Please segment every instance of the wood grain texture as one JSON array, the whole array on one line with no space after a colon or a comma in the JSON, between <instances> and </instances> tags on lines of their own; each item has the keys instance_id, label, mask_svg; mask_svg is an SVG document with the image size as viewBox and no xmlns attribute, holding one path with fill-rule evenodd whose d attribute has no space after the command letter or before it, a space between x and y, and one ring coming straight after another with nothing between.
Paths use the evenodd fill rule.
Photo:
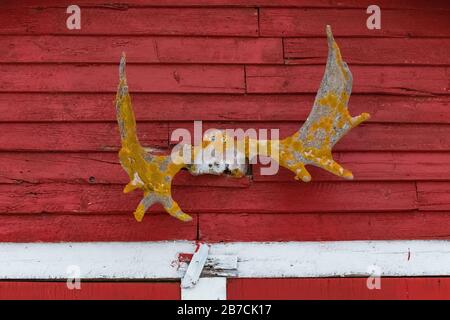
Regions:
<instances>
[{"instance_id":1,"label":"wood grain texture","mask_svg":"<svg viewBox=\"0 0 450 320\"><path fill-rule=\"evenodd\" d=\"M181 94L133 93L132 100L135 113L138 120L144 121L191 121L195 120L212 121L237 121L250 122L273 121L304 121L308 115L314 102L314 95L310 94L295 95L291 94L276 95L264 94L251 95L205 94ZM67 122L78 121L88 122L103 121L116 121L115 111L112 101L115 96L111 93L0 93L0 122L40 122L63 121ZM363 95L353 94L350 100L350 112L355 115L364 112L368 112L372 115L368 122L387 123L441 123L450 124L450 96L416 97L385 95ZM11 107L11 101L14 101L14 108Z\"/></svg>"},{"instance_id":2,"label":"wood grain texture","mask_svg":"<svg viewBox=\"0 0 450 320\"><path fill-rule=\"evenodd\" d=\"M360 181L368 180L375 181L379 180L388 181L395 181L412 180L417 181L450 180L450 153L430 152L342 152L334 154L334 159L344 167L352 171L355 180ZM261 175L260 168L264 165L258 164L253 167L253 181L291 181L294 175L286 169L281 168L277 175ZM307 166L308 171L310 172L314 181L337 181L341 179L321 169L311 166Z\"/></svg>"},{"instance_id":3,"label":"wood grain texture","mask_svg":"<svg viewBox=\"0 0 450 320\"><path fill-rule=\"evenodd\" d=\"M223 212L236 213L244 212L261 213L343 212L402 211L417 209L415 182L312 182L307 184L294 181L287 183L255 183L244 189L200 186L196 187L189 187L175 186L173 190L173 197L186 212L199 213L219 213ZM119 185L95 185L61 184L20 184L16 185L6 184L0 185L0 205L3 209L3 213L18 213L25 214L48 213L103 213L107 214L126 213L131 214L139 202L142 193L136 192L129 194L122 194L123 187ZM156 206L149 212L162 212L161 206Z\"/></svg>"},{"instance_id":4,"label":"wood grain texture","mask_svg":"<svg viewBox=\"0 0 450 320\"><path fill-rule=\"evenodd\" d=\"M130 65L127 71L131 92L216 93L244 93L245 89L248 93L315 93L319 86L324 70L324 66L247 66L245 80L243 66L195 65ZM0 86L1 92L115 92L117 84L117 67L113 65L92 65L88 64L62 65L0 65L0 75L4 80ZM355 66L351 68L354 78L354 93L417 95L447 94L450 92L449 71L448 67L402 67L384 66L380 67L366 66Z\"/></svg>"},{"instance_id":5,"label":"wood grain texture","mask_svg":"<svg viewBox=\"0 0 450 320\"><path fill-rule=\"evenodd\" d=\"M448 37L450 34L450 22L448 18L449 10L410 10L406 9L396 10L382 9L382 25L381 29L369 30L366 25L366 21L369 16L365 10L357 9L316 9L312 8L304 9L280 8L263 8L259 10L260 16L260 34L263 36L280 36L284 37L307 36L323 36L325 25L331 25L335 36L392 37Z\"/></svg>"},{"instance_id":6,"label":"wood grain texture","mask_svg":"<svg viewBox=\"0 0 450 320\"><path fill-rule=\"evenodd\" d=\"M351 66L351 71L353 75L353 93L360 93L396 94L417 95L450 94L449 71L450 69L446 67L433 67L385 66ZM324 66L298 66L250 66L246 67L247 92L251 93L312 93L317 91L323 75Z\"/></svg>"},{"instance_id":7,"label":"wood grain texture","mask_svg":"<svg viewBox=\"0 0 450 320\"><path fill-rule=\"evenodd\" d=\"M345 212L341 213L314 213L296 214L292 213L280 214L276 213L268 214L254 214L240 213L236 215L224 214L199 214L199 239L206 242L239 241L339 241L362 240L398 240L413 239L417 240L436 239L450 239L449 225L450 221L450 215L448 211L438 212L423 212L412 211L408 212L354 213Z\"/></svg>"},{"instance_id":8,"label":"wood grain texture","mask_svg":"<svg viewBox=\"0 0 450 320\"><path fill-rule=\"evenodd\" d=\"M1 124L4 131L0 137L0 150L25 150L42 151L46 150L61 151L117 151L120 146L120 138L117 124L113 122L107 123L27 123L15 123ZM167 147L168 131L167 123L159 122L141 124L138 136L144 145L160 147Z\"/></svg>"},{"instance_id":9,"label":"wood grain texture","mask_svg":"<svg viewBox=\"0 0 450 320\"><path fill-rule=\"evenodd\" d=\"M301 279L229 279L227 283L227 289L228 299L234 300L325 300L327 299L336 300L427 300L440 299L445 300L450 299L450 278L443 277L423 278L397 278L381 277L381 290L369 290L367 287L367 278L331 278Z\"/></svg>"},{"instance_id":10,"label":"wood grain texture","mask_svg":"<svg viewBox=\"0 0 450 320\"><path fill-rule=\"evenodd\" d=\"M273 121L304 121L308 115L314 102L314 95L310 94L295 95L291 94L281 95L259 94L255 95L199 94L177 94L137 93L133 95L133 106L137 119L141 121L191 121L195 120L212 121L239 121L250 122ZM115 111L112 101L115 96L111 93L0 93L0 121L5 122L68 121L116 121ZM413 97L386 95L355 95L350 96L350 112L355 115L364 112L369 112L372 116L369 122L388 123L441 123L450 124L450 97L446 96L424 97Z\"/></svg>"},{"instance_id":11,"label":"wood grain texture","mask_svg":"<svg viewBox=\"0 0 450 320\"><path fill-rule=\"evenodd\" d=\"M28 153L11 152L7 153L0 153L0 183L18 183L22 182L31 183L77 183L100 184L117 184L124 185L128 183L129 179L126 173L122 168L120 164L116 153L66 153L62 152L58 153L54 152L50 153ZM225 176L215 176L211 175L193 176L186 171L180 171L173 181L173 185L177 185L235 187L245 187L249 185L250 181L250 177L245 177L238 179Z\"/></svg>"},{"instance_id":12,"label":"wood grain texture","mask_svg":"<svg viewBox=\"0 0 450 320\"><path fill-rule=\"evenodd\" d=\"M343 151L445 151L450 150L450 126L446 125L397 124L362 124L353 130L339 141L333 149L338 152ZM267 130L267 137L271 137L271 129L279 130L279 137L283 138L293 134L301 127L302 123L282 122L235 123L211 122L203 122L202 126L204 131L211 128L222 129L241 129L245 131L252 128L256 130L259 135L265 132L259 129ZM178 122L176 123L169 123L169 134L171 135L174 130L178 128L188 129L194 138L193 122ZM179 140L171 141L171 145L175 145Z\"/></svg>"},{"instance_id":13,"label":"wood grain texture","mask_svg":"<svg viewBox=\"0 0 450 320\"><path fill-rule=\"evenodd\" d=\"M81 285L81 290L69 290L66 285L66 282L44 282L10 281L0 281L0 299L5 300L178 300L181 298L179 282L87 282L83 281Z\"/></svg>"},{"instance_id":14,"label":"wood grain texture","mask_svg":"<svg viewBox=\"0 0 450 320\"><path fill-rule=\"evenodd\" d=\"M0 33L22 35L36 34L59 35L63 34L82 35L191 35L214 36L256 36L258 32L258 21L257 10L253 8L186 8L182 9L176 8L128 8L124 6L99 6L82 8L83 20L81 30L69 30L66 26L66 19L70 16L66 12L67 5L64 9L51 6L43 6L36 8L16 6L8 7L2 10L0 22Z\"/></svg>"},{"instance_id":15,"label":"wood grain texture","mask_svg":"<svg viewBox=\"0 0 450 320\"><path fill-rule=\"evenodd\" d=\"M0 86L0 91L7 92L113 92L117 91L118 73L117 65L93 65L87 64L65 65L56 64L52 65L18 65L2 64L0 68L0 75L3 80ZM185 93L190 92L231 93L243 93L245 88L244 70L243 66L176 65L131 65L126 68L131 92L176 92Z\"/></svg>"},{"instance_id":16,"label":"wood grain texture","mask_svg":"<svg viewBox=\"0 0 450 320\"><path fill-rule=\"evenodd\" d=\"M344 1L338 0L254 0L250 1L244 0L181 0L128 0L117 3L110 3L106 4L101 1L95 0L78 0L77 3L83 7L111 7L116 9L131 7L214 7L274 7L307 8L366 8L374 2L367 0L348 0ZM435 0L431 2L426 0L398 0L394 1L388 0L378 0L377 4L383 8L396 9L448 9L448 1L442 0ZM21 0L20 6L33 8L45 6L49 6L61 8L64 8L73 3L68 0L62 0L57 3L51 0L41 0L38 5L35 0ZM17 7L18 3L13 0L4 0L4 5L13 7Z\"/></svg>"},{"instance_id":17,"label":"wood grain texture","mask_svg":"<svg viewBox=\"0 0 450 320\"><path fill-rule=\"evenodd\" d=\"M347 63L351 65L361 64L374 65L450 65L450 56L446 53L450 51L450 39L441 38L437 39L423 38L406 38L402 39L394 38L367 38L360 37L356 38L338 38L339 47ZM325 45L325 39L297 38L286 38L284 41L284 46L286 62L290 64L323 64L327 56L327 49Z\"/></svg>"},{"instance_id":18,"label":"wood grain texture","mask_svg":"<svg viewBox=\"0 0 450 320\"><path fill-rule=\"evenodd\" d=\"M93 184L116 184L125 185L129 179L122 167L121 168L116 152L75 153L55 152L1 152L0 157L0 183L7 184L14 184L22 182L29 183L70 183ZM354 173L354 181L450 181L450 153L406 152L342 152L334 154L334 159ZM193 176L186 171L179 172L173 181L173 185L206 186L216 186L237 188L246 187L251 183L263 181L284 182L294 182L293 173L281 167L277 175L261 175L261 164L257 164L252 167L252 175L239 179L223 176L206 175L198 176ZM308 166L314 181L344 181L319 168Z\"/></svg>"},{"instance_id":19,"label":"wood grain texture","mask_svg":"<svg viewBox=\"0 0 450 320\"><path fill-rule=\"evenodd\" d=\"M151 241L174 240L195 240L197 236L197 230L198 222L195 216L192 221L184 223L174 219L166 214L148 214L143 221L138 223L131 214L103 215L97 215L93 214L87 215L43 214L37 215L0 215L0 242L79 242L102 241Z\"/></svg>"},{"instance_id":20,"label":"wood grain texture","mask_svg":"<svg viewBox=\"0 0 450 320\"><path fill-rule=\"evenodd\" d=\"M117 241L121 242L175 240L222 242L228 241L334 241L357 240L450 240L450 57L450 7L447 0L377 1L382 10L382 30L367 30L366 25L368 1L344 0L256 0L252 1L234 0L128 0L110 3L94 0L78 0L82 10L82 30L67 30L66 23L68 1L15 1L5 0L0 16L0 242ZM210 176L194 177L182 171L174 181L174 199L195 218L191 223L179 223L156 207L138 224L131 215L140 200L141 192L124 195L121 190L128 179L118 162L117 151L120 145L113 101L117 85L117 64L122 51L127 53L129 83L138 122L139 137L144 146L158 148L168 152L175 142L168 139L175 128L191 129L193 120L204 120L204 128L279 128L282 138L296 131L308 115L325 68L326 55L325 24L331 24L342 53L354 76L354 88L349 105L351 115L368 112L373 116L369 122L354 130L336 145L335 159L355 174L355 182L343 181L317 168L309 168L314 182L306 184L293 181L292 174L283 169L275 176L260 176L259 165L254 166L251 175L242 179ZM379 292L359 290L362 279L333 279L314 282L274 282L267 288L265 283L250 282L229 287L236 297L258 298L261 292L275 298L342 297L384 298L445 297L449 289L444 278L386 280L385 287ZM25 284L24 290L0 283L0 294L32 298L36 292L71 299L99 297L112 298L180 297L179 283L173 281L174 289L157 288L145 283L136 288L126 283L122 293L112 284L87 283L83 294L59 291L54 284ZM442 250L423 261L443 258ZM402 264L407 254L403 246L398 256ZM434 273L441 275L446 266Z\"/></svg>"},{"instance_id":21,"label":"wood grain texture","mask_svg":"<svg viewBox=\"0 0 450 320\"><path fill-rule=\"evenodd\" d=\"M419 210L431 210L435 211L446 210L450 210L450 182L418 182L417 185L418 196Z\"/></svg>"},{"instance_id":22,"label":"wood grain texture","mask_svg":"<svg viewBox=\"0 0 450 320\"><path fill-rule=\"evenodd\" d=\"M58 63L110 63L117 64L123 51L127 54L127 63L200 63L223 64L240 64L244 63L257 64L276 64L283 63L283 48L282 39L276 38L204 37L154 37L132 36L60 36L7 36L0 37L0 63L34 63L38 62L47 63L51 62Z\"/></svg>"},{"instance_id":23,"label":"wood grain texture","mask_svg":"<svg viewBox=\"0 0 450 320\"><path fill-rule=\"evenodd\" d=\"M367 277L373 273L373 264L378 267L383 277L449 276L450 272L447 267L450 262L448 241L440 240L410 241L354 241L308 242L243 242L211 243L209 253L213 256L239 256L239 263L233 263L236 278L273 278L360 277ZM82 271L81 280L114 279L120 280L131 279L181 279L185 272L186 268L178 268L180 253L194 253L196 246L196 241L163 241L159 242L90 242L42 243L0 243L0 279L16 279L67 280L67 266L73 265L75 260Z\"/></svg>"},{"instance_id":24,"label":"wood grain texture","mask_svg":"<svg viewBox=\"0 0 450 320\"><path fill-rule=\"evenodd\" d=\"M5 123L1 125L5 132L0 137L0 151L68 151L72 152L113 151L118 151L120 144L117 124L113 122L106 123ZM354 129L338 143L333 150L338 151L450 151L450 126L446 125L394 124L367 124ZM144 122L138 124L138 133L141 143L146 147L168 148L169 138L175 129L182 128L189 130L193 140L193 123L171 122L168 127L164 122ZM270 129L279 130L281 138L295 133L300 127L302 123L270 123L266 122L252 123L228 123L208 122L203 124L204 131L210 128L243 129L254 128L259 131L266 128L270 138ZM179 140L171 141L171 145L177 144Z\"/></svg>"}]
</instances>

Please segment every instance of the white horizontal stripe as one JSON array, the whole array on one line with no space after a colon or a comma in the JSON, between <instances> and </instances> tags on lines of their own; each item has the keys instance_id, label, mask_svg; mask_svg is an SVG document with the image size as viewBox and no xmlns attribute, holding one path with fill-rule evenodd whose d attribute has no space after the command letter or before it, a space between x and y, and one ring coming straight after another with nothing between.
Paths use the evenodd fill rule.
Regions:
<instances>
[{"instance_id":1,"label":"white horizontal stripe","mask_svg":"<svg viewBox=\"0 0 450 320\"><path fill-rule=\"evenodd\" d=\"M374 264L384 276L427 276L450 275L450 241L426 240L428 241L350 241L328 242L241 242L212 244L208 254L216 259L224 256L237 257L237 269L230 273L238 277L319 277L342 276L364 276L372 273ZM64 279L68 277L67 268L71 265L79 266L82 279L180 279L187 268L177 268L177 253L194 253L196 243L188 241L175 242L105 242L85 243L0 243L0 279ZM209 270L208 276L215 276L215 270ZM217 270L217 275L226 274L221 270Z\"/></svg>"}]
</instances>

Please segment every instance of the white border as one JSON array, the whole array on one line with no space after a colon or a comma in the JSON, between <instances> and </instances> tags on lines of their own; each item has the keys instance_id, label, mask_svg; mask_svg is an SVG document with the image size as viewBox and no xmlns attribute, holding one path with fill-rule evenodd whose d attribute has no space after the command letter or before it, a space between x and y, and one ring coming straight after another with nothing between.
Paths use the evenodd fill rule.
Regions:
<instances>
[{"instance_id":1,"label":"white border","mask_svg":"<svg viewBox=\"0 0 450 320\"><path fill-rule=\"evenodd\" d=\"M427 240L425 241L350 241L328 242L239 242L210 244L209 256L219 260L223 257L238 258L232 276L256 278L273 277L323 277L346 276L369 276L376 265L382 276L450 276L450 241ZM186 271L177 261L178 253L194 253L196 246L192 241L179 241L171 242L162 242L102 242L80 243L0 243L0 279L66 279L69 275L66 269L72 265L79 266L82 279L181 279ZM208 270L207 276L224 275L223 269L213 270ZM221 265L216 261L214 265Z\"/></svg>"}]
</instances>

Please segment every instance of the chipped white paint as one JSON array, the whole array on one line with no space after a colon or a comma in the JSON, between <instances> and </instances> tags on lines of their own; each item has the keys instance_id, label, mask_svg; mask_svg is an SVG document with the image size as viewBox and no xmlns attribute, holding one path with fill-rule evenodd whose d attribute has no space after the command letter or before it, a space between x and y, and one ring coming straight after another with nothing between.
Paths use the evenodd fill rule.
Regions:
<instances>
[{"instance_id":1,"label":"chipped white paint","mask_svg":"<svg viewBox=\"0 0 450 320\"><path fill-rule=\"evenodd\" d=\"M233 257L237 257L237 267L232 274L238 277L320 277L343 276L368 276L368 266L378 266L383 276L450 276L450 241L429 240L425 241L350 241L328 242L243 242L210 244L209 256L225 256L230 257L227 263L233 267ZM67 265L79 265L82 279L181 279L187 269L180 268L177 259L178 253L194 253L196 245L188 240L174 242L150 242L44 243L0 243L0 279L65 279ZM213 267L209 270L209 276L220 275L224 271Z\"/></svg>"},{"instance_id":2,"label":"chipped white paint","mask_svg":"<svg viewBox=\"0 0 450 320\"><path fill-rule=\"evenodd\" d=\"M181 300L226 300L226 278L220 277L214 277L212 278L200 278L198 282L195 286L188 288L181 288Z\"/></svg>"},{"instance_id":3,"label":"chipped white paint","mask_svg":"<svg viewBox=\"0 0 450 320\"><path fill-rule=\"evenodd\" d=\"M81 278L86 279L172 279L180 278L175 262L179 252L194 252L195 243L186 241L178 242L102 242L80 243L0 243L0 278L5 279L63 279L67 278L66 267L70 265L80 266Z\"/></svg>"},{"instance_id":4,"label":"chipped white paint","mask_svg":"<svg viewBox=\"0 0 450 320\"><path fill-rule=\"evenodd\" d=\"M201 274L207 258L209 250L209 246L206 244L200 244L197 251L194 254L190 262L186 272L181 282L181 288L190 288L194 286L197 282Z\"/></svg>"},{"instance_id":5,"label":"chipped white paint","mask_svg":"<svg viewBox=\"0 0 450 320\"><path fill-rule=\"evenodd\" d=\"M201 275L203 277L221 276L222 277L234 277L237 275L237 271L238 259L236 255L208 255L203 269ZM188 262L180 262L179 268L178 270L182 273L186 272L189 264Z\"/></svg>"}]
</instances>

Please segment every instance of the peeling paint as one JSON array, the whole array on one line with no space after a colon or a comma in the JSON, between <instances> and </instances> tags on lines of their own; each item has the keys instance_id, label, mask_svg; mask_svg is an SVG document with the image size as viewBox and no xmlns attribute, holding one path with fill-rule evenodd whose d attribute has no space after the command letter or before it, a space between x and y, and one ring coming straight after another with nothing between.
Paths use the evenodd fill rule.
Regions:
<instances>
[{"instance_id":1,"label":"peeling paint","mask_svg":"<svg viewBox=\"0 0 450 320\"><path fill-rule=\"evenodd\" d=\"M317 166L345 179L353 179L352 173L335 161L332 156L332 148L349 131L370 117L367 112L352 118L347 107L352 88L352 75L347 65L342 59L339 48L332 35L331 28L327 25L328 55L326 69L311 112L303 126L294 134L281 140L257 140L247 137L239 142L222 130L216 130L205 135L202 144L198 146L187 146L191 151L192 165L178 160L174 162L170 155L156 155L146 151L139 143L136 132L136 123L127 84L125 72L125 55L122 56L119 69L119 84L116 99L116 110L122 145L119 156L122 166L129 176L130 182L124 188L125 193L142 188L144 196L134 213L136 220L141 222L146 211L155 203L160 203L169 214L183 221L188 221L193 219L182 211L171 195L171 186L174 176L182 169L187 169L192 175L207 174L228 174L234 177L242 177L247 170L247 164L225 164L219 154L233 150L235 159L240 158L248 159L255 154L270 157L295 174L295 179L307 182L311 180L311 176L304 165ZM205 153L216 154L205 162L195 161Z\"/></svg>"}]
</instances>

